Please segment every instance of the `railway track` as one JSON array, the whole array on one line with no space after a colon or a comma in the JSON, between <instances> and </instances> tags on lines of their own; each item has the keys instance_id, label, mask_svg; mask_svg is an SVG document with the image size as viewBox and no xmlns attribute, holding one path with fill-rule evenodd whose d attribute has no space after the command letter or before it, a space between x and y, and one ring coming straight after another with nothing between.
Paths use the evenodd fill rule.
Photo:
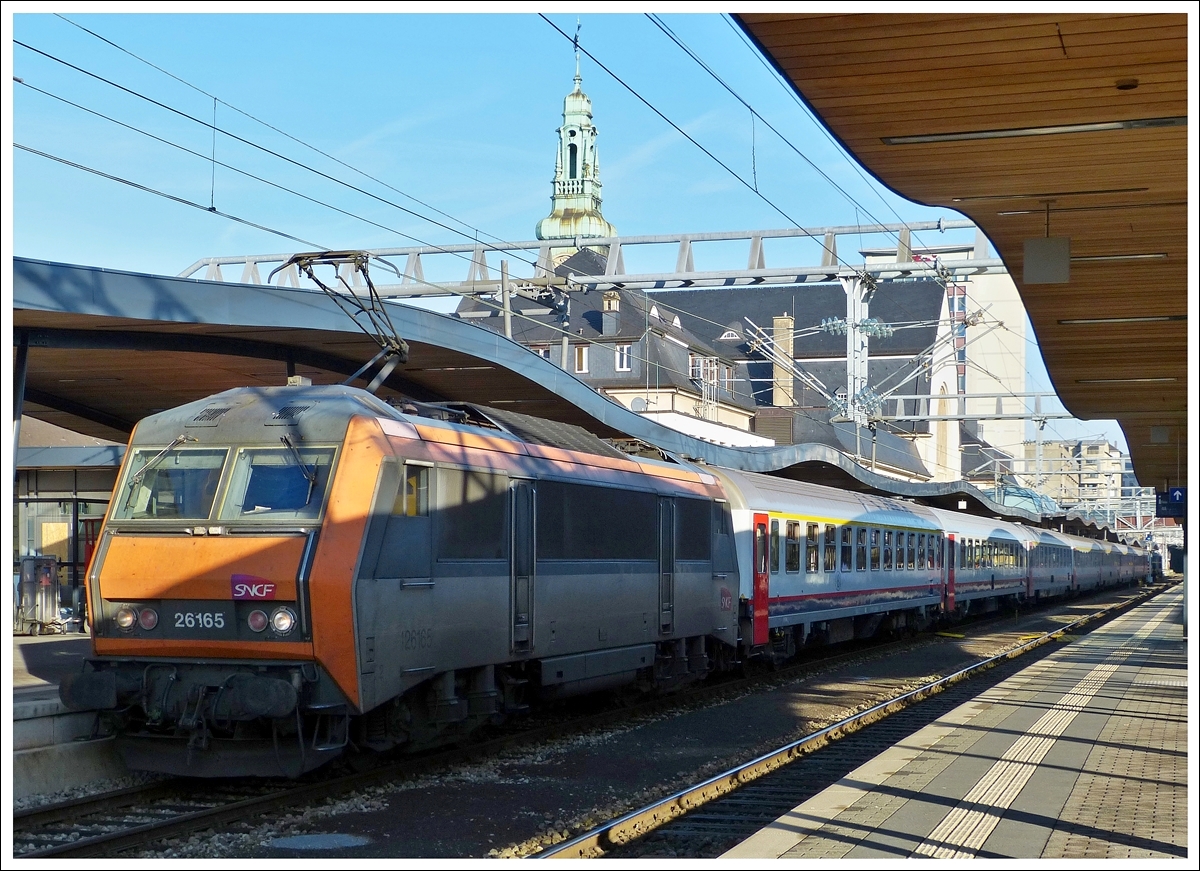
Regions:
<instances>
[{"instance_id":1,"label":"railway track","mask_svg":"<svg viewBox=\"0 0 1200 871\"><path fill-rule=\"evenodd\" d=\"M178 778L14 813L14 855L22 858L112 856L161 841L221 827L383 783L418 777L456 765L482 760L515 748L613 726L660 713L708 705L773 685L796 681L809 673L933 641L928 635L862 646L774 670L765 669L756 674L634 704L616 704L599 711L583 709L586 703L578 701L515 723L509 730L466 747L407 756L372 758L370 770L347 773L316 772L304 781L212 781ZM976 622L977 626L1004 619L1000 614Z\"/></svg>"},{"instance_id":2,"label":"railway track","mask_svg":"<svg viewBox=\"0 0 1200 871\"><path fill-rule=\"evenodd\" d=\"M536 854L535 858L714 858L931 721L978 695L984 687L970 679L987 673L989 687L1030 664L1019 658L1065 635L1087 631L1160 593L1166 587L1156 586L1139 595L1072 622L1011 649L874 706L685 789L676 792Z\"/></svg>"}]
</instances>

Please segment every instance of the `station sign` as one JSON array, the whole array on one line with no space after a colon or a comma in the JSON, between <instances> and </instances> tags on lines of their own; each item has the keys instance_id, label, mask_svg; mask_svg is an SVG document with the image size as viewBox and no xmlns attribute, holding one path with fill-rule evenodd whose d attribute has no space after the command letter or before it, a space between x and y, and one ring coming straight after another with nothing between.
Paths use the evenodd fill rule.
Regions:
<instances>
[{"instance_id":1,"label":"station sign","mask_svg":"<svg viewBox=\"0 0 1200 871\"><path fill-rule=\"evenodd\" d=\"M1187 487L1173 487L1165 492L1156 492L1156 517L1165 518L1185 518L1187 511Z\"/></svg>"}]
</instances>

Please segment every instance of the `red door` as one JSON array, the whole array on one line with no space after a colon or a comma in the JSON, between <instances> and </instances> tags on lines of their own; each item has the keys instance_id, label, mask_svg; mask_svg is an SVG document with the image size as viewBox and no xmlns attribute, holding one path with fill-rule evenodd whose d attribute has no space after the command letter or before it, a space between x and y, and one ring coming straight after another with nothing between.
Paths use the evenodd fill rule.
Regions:
<instances>
[{"instance_id":1,"label":"red door","mask_svg":"<svg viewBox=\"0 0 1200 871\"><path fill-rule=\"evenodd\" d=\"M769 546L767 530L769 521L767 514L754 514L753 518L754 536L754 563L753 614L753 645L765 644L769 641L768 608L769 586L768 563Z\"/></svg>"}]
</instances>

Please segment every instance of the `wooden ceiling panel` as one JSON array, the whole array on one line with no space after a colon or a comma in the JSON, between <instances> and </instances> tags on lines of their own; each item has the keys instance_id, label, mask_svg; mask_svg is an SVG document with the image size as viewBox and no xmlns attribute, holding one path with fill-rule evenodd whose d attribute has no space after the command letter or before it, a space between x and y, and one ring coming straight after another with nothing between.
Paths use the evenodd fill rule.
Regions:
<instances>
[{"instance_id":1,"label":"wooden ceiling panel","mask_svg":"<svg viewBox=\"0 0 1200 871\"><path fill-rule=\"evenodd\" d=\"M891 138L1187 117L1187 16L1181 14L1109 15L981 14L739 15L737 19L835 136L883 183L914 201L956 209L981 226L1007 265L1023 298L1054 386L1070 411L1080 418L1117 418L1124 428L1139 480L1158 487L1185 482L1187 456L1175 457L1175 440L1187 441L1186 320L1132 324L1059 324L1059 320L1187 315L1187 127L1182 125L924 143L889 143ZM1067 285L1025 285L1023 278L1025 240L1046 235L1046 206L1050 207L1050 235L1070 237L1072 258L1165 253L1165 260L1073 261ZM1151 444L1148 433L1171 433L1169 446Z\"/></svg>"}]
</instances>

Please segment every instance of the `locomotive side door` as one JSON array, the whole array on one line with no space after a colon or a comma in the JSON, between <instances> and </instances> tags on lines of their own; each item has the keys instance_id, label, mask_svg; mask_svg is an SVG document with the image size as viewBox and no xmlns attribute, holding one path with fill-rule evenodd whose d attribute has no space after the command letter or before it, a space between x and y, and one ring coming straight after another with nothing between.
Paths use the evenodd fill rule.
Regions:
<instances>
[{"instance_id":1,"label":"locomotive side door","mask_svg":"<svg viewBox=\"0 0 1200 871\"><path fill-rule=\"evenodd\" d=\"M659 591L660 613L660 634L671 634L674 629L674 585L675 563L675 505L672 497L659 497L660 538L660 576Z\"/></svg>"},{"instance_id":2,"label":"locomotive side door","mask_svg":"<svg viewBox=\"0 0 1200 871\"><path fill-rule=\"evenodd\" d=\"M533 618L535 575L535 490L532 480L514 480L511 485L512 529L510 603L511 645L514 653L529 652L533 647Z\"/></svg>"}]
</instances>

